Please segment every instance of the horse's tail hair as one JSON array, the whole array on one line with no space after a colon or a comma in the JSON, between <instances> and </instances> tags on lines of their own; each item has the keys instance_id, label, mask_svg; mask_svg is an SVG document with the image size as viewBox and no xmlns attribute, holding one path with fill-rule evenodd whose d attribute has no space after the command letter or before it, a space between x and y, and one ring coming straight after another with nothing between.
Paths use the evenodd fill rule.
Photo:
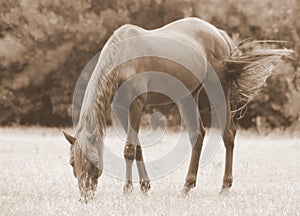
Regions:
<instances>
[{"instance_id":1,"label":"horse's tail hair","mask_svg":"<svg viewBox=\"0 0 300 216\"><path fill-rule=\"evenodd\" d=\"M294 51L287 49L276 49L266 48L262 47L262 41L251 41L247 40L238 45L236 49L232 51L230 59L224 61L227 66L226 75L227 80L231 83L231 99L235 104L244 105L248 103L266 84L266 80L271 74L273 69L285 58L291 58Z\"/></svg>"}]
</instances>

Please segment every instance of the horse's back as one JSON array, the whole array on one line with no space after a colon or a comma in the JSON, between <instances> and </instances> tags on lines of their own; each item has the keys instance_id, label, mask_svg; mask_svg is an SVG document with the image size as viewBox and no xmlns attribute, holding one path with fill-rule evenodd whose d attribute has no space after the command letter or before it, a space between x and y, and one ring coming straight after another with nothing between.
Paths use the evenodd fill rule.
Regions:
<instances>
[{"instance_id":1,"label":"horse's back","mask_svg":"<svg viewBox=\"0 0 300 216\"><path fill-rule=\"evenodd\" d=\"M115 31L109 42L116 43L132 39L132 44L122 51L129 56L132 49L140 49L142 53L148 50L157 50L158 53L163 53L161 57L172 55L178 55L176 59L185 59L184 62L172 61L166 58L145 57L132 59L117 69L123 72L119 72L120 84L133 77L138 73L146 71L160 71L169 75L184 84L190 92L195 91L201 84L202 79L206 78L207 72L207 62L212 65L219 76L222 76L222 71L224 67L222 60L228 58L230 54L229 48L225 40L216 27L198 18L186 18L171 23L157 29L151 30L147 30L138 26L127 24L121 27ZM148 103L152 104L169 103L168 97L148 94ZM164 50L165 44L158 44L161 38L167 39L177 47L168 53ZM165 80L165 85L168 85L172 92L176 91L176 85L172 85L173 80ZM157 82L151 82L149 78L146 88L153 89L153 85L158 86ZM197 59L204 59L191 64L193 57L193 50L197 55ZM183 51L185 46L192 51L187 58L187 53ZM155 40L146 40L141 43L137 42L143 37L153 39ZM140 83L134 88L145 88L145 84ZM198 71L192 71L185 65L190 65ZM172 91L172 86L175 88Z\"/></svg>"},{"instance_id":2,"label":"horse's back","mask_svg":"<svg viewBox=\"0 0 300 216\"><path fill-rule=\"evenodd\" d=\"M201 19L197 18L189 17L191 18L186 18L175 21L164 26L163 27L151 30L147 30L141 27L134 25L130 24L126 24L122 26L114 32L114 36L116 36L121 39L126 39L135 37L146 36L157 36L173 38L186 43L195 48L206 49L204 50L213 52L215 56L222 58L227 58L230 54L230 49L223 35L221 34L222 30L217 29L216 27L205 21Z\"/></svg>"}]
</instances>

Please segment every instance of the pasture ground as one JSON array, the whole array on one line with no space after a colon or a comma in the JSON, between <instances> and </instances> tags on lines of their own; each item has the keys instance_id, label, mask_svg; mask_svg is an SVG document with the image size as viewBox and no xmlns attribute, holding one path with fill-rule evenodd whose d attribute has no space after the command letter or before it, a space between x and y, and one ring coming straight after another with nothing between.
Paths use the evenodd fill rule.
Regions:
<instances>
[{"instance_id":1,"label":"pasture ground","mask_svg":"<svg viewBox=\"0 0 300 216\"><path fill-rule=\"evenodd\" d=\"M219 194L222 182L224 163L224 149L222 145L209 164L200 168L196 187L186 199L180 195L188 165L187 162L166 177L151 182L151 189L147 196L140 194L137 182L133 192L127 199L122 196L123 181L115 179L105 175L101 177L95 199L91 203L85 204L79 202L79 195L76 182L68 163L69 157L69 147L59 129L39 128L0 128L0 215L300 215L300 138L288 132L273 132L267 135L260 135L255 132L239 131L237 135L234 159L234 182L230 193L226 195ZM167 132L168 142L176 141L174 137L175 132ZM116 141L110 129L106 138Z\"/></svg>"}]
</instances>

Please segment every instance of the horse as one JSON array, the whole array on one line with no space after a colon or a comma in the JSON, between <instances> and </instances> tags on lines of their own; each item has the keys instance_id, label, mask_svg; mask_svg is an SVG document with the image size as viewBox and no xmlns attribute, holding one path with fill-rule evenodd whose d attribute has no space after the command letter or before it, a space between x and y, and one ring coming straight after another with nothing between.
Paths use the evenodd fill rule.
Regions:
<instances>
[{"instance_id":1,"label":"horse","mask_svg":"<svg viewBox=\"0 0 300 216\"><path fill-rule=\"evenodd\" d=\"M103 169L103 149L107 116L106 111L113 103L114 99L120 103L130 101L130 105L127 111L121 107L115 107L114 114L120 122L127 134L127 138L124 148L124 156L126 167L126 180L123 190L125 194L129 194L133 189L132 176L132 169L133 161L136 160L140 181L140 189L145 194L150 188L150 180L144 163L142 149L138 136L142 112L147 105L158 105L174 103L172 99L159 92L153 92L151 76L143 76L142 79L133 80L119 96L114 96L118 89L127 81L136 76L146 74L145 71L162 71L166 75L174 77L184 85L194 100L196 107L192 112L183 110L182 114L185 122L192 147L190 162L182 192L187 195L192 188L196 186L197 175L203 140L206 133L204 125L210 124L203 109L210 108L210 113L215 113L219 106L223 106L225 114L222 136L226 151L225 169L221 191L228 191L233 182L232 169L236 130L236 114L245 107L250 100L263 88L274 67L282 61L284 57L290 57L293 51L283 48L278 49L264 48L259 41L246 41L236 45L226 32L199 18L190 17L175 21L157 29L147 30L139 26L128 24L122 26L115 31L104 46L86 88L74 137L63 131L65 137L71 145L70 154L70 164L72 165L74 174L78 181L78 185L82 198L87 199L93 196ZM209 92L204 87L203 82L209 79L215 73L219 83L224 97L224 104L219 103L210 106ZM182 47L163 47L170 41L187 46L198 53L187 56ZM161 57L146 55L128 59L122 62L130 53L135 51L161 53ZM191 65L192 69L184 67L176 62L163 58L167 54L177 55L175 59ZM176 92L180 95L176 99L179 105L185 107L187 93ZM177 86L166 79L166 85L172 91L176 91ZM166 54L166 49L174 50ZM125 46L119 45L126 41ZM121 62L117 66L115 62Z\"/></svg>"}]
</instances>

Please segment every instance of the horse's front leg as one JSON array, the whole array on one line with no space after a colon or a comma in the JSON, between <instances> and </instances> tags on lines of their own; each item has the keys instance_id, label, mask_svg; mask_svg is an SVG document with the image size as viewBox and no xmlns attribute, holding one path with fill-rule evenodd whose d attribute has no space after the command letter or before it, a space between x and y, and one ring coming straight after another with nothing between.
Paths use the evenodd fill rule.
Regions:
<instances>
[{"instance_id":1,"label":"horse's front leg","mask_svg":"<svg viewBox=\"0 0 300 216\"><path fill-rule=\"evenodd\" d=\"M126 182L123 191L125 195L131 192L133 187L132 184L132 165L134 160L136 156L136 151L138 142L138 135L140 124L141 117L142 113L143 105L140 100L136 99L132 104L129 110L129 122L127 132L127 138L124 150L124 155L126 166Z\"/></svg>"},{"instance_id":2,"label":"horse's front leg","mask_svg":"<svg viewBox=\"0 0 300 216\"><path fill-rule=\"evenodd\" d=\"M150 188L150 182L145 166L142 153L142 149L140 143L138 143L136 150L136 159L137 167L140 179L140 187L143 194L147 193Z\"/></svg>"}]
</instances>

